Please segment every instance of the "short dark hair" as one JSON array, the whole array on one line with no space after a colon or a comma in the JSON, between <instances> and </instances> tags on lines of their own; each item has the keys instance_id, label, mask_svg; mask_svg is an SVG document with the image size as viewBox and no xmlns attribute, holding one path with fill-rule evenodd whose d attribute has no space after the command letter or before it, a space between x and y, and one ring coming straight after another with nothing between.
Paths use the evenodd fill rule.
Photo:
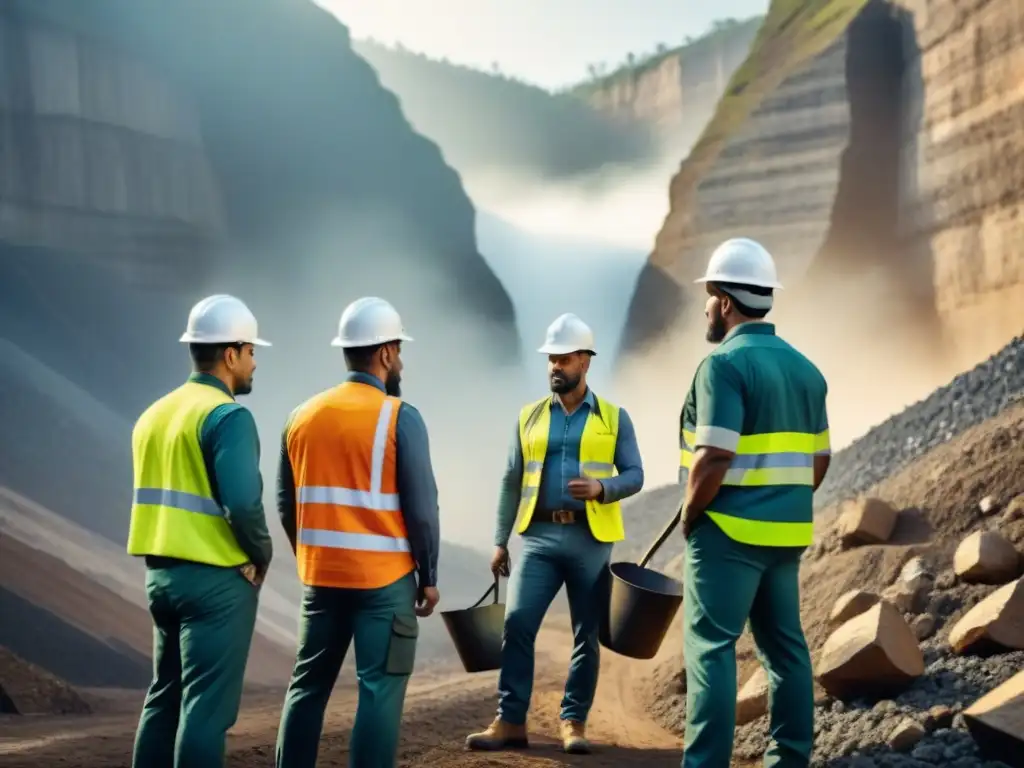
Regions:
<instances>
[{"instance_id":1,"label":"short dark hair","mask_svg":"<svg viewBox=\"0 0 1024 768\"><path fill-rule=\"evenodd\" d=\"M347 367L350 371L364 372L368 369L372 362L374 356L378 350L386 345L382 343L368 346L345 348L343 351Z\"/></svg>"},{"instance_id":2,"label":"short dark hair","mask_svg":"<svg viewBox=\"0 0 1024 768\"><path fill-rule=\"evenodd\" d=\"M233 348L240 353L243 345L240 341L231 343L189 343L189 353L196 371L206 373L212 371L223 358L227 348Z\"/></svg>"},{"instance_id":3,"label":"short dark hair","mask_svg":"<svg viewBox=\"0 0 1024 768\"><path fill-rule=\"evenodd\" d=\"M736 307L739 312L745 316L754 319L760 319L765 317L771 309L758 309L747 306L733 295L732 290L739 290L746 291L759 296L773 296L773 289L767 287L737 283L721 282L713 283L718 289L727 294Z\"/></svg>"}]
</instances>

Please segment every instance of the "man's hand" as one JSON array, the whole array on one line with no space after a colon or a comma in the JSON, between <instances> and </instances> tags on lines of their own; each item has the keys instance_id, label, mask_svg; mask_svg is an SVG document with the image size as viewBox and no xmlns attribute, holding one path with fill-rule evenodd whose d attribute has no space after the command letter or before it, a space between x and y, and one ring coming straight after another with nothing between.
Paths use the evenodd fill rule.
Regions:
<instances>
[{"instance_id":1,"label":"man's hand","mask_svg":"<svg viewBox=\"0 0 1024 768\"><path fill-rule=\"evenodd\" d=\"M427 617L432 614L440 599L439 590L435 587L424 587L416 601L415 610L416 615L420 617Z\"/></svg>"},{"instance_id":2,"label":"man's hand","mask_svg":"<svg viewBox=\"0 0 1024 768\"><path fill-rule=\"evenodd\" d=\"M685 507L683 512L682 519L682 532L685 540L689 538L693 528L701 513L692 511L689 507Z\"/></svg>"},{"instance_id":3,"label":"man's hand","mask_svg":"<svg viewBox=\"0 0 1024 768\"><path fill-rule=\"evenodd\" d=\"M583 500L596 500L600 498L603 493L603 487L598 479L586 477L580 477L568 481L568 489L573 498Z\"/></svg>"},{"instance_id":4,"label":"man's hand","mask_svg":"<svg viewBox=\"0 0 1024 768\"><path fill-rule=\"evenodd\" d=\"M239 568L239 569L244 578L256 587L260 587L264 581L265 573L257 569L255 565L251 563L247 563Z\"/></svg>"},{"instance_id":5,"label":"man's hand","mask_svg":"<svg viewBox=\"0 0 1024 768\"><path fill-rule=\"evenodd\" d=\"M508 578L510 574L509 555L507 548L502 546L496 546L490 565L491 571L495 578L502 577Z\"/></svg>"}]
</instances>

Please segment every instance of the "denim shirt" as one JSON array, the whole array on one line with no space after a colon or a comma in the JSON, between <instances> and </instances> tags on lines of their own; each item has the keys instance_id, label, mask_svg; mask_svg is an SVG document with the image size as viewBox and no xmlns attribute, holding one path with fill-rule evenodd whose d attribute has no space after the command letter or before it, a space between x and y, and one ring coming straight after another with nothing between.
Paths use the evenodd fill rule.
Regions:
<instances>
[{"instance_id":1,"label":"denim shirt","mask_svg":"<svg viewBox=\"0 0 1024 768\"><path fill-rule=\"evenodd\" d=\"M568 489L568 481L580 477L579 451L584 428L591 411L597 411L600 406L589 387L580 405L571 413L567 413L559 397L553 394L550 401L550 425L547 448L542 471L536 511L572 510L578 512L585 512L585 501L573 498ZM632 496L641 490L644 478L641 458L632 421L625 409L619 408L619 427L615 449L614 462L618 475L600 480L603 489L602 502L609 503ZM522 450L517 419L499 497L495 542L497 546L507 546L516 518L520 501L523 470Z\"/></svg>"}]
</instances>

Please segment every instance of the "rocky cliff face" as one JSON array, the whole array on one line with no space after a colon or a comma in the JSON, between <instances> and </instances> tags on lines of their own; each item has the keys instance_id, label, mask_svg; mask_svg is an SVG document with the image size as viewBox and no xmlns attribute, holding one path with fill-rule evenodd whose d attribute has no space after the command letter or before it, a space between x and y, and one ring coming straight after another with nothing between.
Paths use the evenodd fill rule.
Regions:
<instances>
[{"instance_id":1,"label":"rocky cliff face","mask_svg":"<svg viewBox=\"0 0 1024 768\"><path fill-rule=\"evenodd\" d=\"M1019 230L1021 143L1013 139L1020 98L1010 84L1024 62L1019 51L1024 23L1013 2L829 2L812 3L792 15L784 2L773 3L764 32L715 113L716 117L671 185L672 206L635 294L625 349L637 352L687 322L686 306L700 308L687 284L702 270L710 247L726 237L743 233L761 238L779 256L787 306L819 300L841 288L844 301L856 303L880 332L900 331L917 346L954 354L960 367L991 353L1019 331L1024 315L1024 265L1012 245Z\"/></svg>"},{"instance_id":2,"label":"rocky cliff face","mask_svg":"<svg viewBox=\"0 0 1024 768\"><path fill-rule=\"evenodd\" d=\"M757 17L715 33L686 46L654 57L647 61L580 88L578 92L600 111L618 118L649 125L664 146L678 152L686 152L713 113L714 107L735 70L746 57L761 21Z\"/></svg>"},{"instance_id":3,"label":"rocky cliff face","mask_svg":"<svg viewBox=\"0 0 1024 768\"><path fill-rule=\"evenodd\" d=\"M314 4L289 0L226 0L213 6L193 0L161 5L159 11L121 0L79 3L74 0L15 0L3 4L0 132L4 167L0 193L0 317L3 383L5 417L3 455L12 458L1 480L117 540L123 538L129 488L126 427L143 407L183 378L188 363L176 341L190 305L207 292L228 291L244 297L260 319L262 332L275 342L273 364L259 368L268 393L262 402L268 442L274 440L286 413L306 395L337 380L343 365L327 344L342 306L363 293L385 295L398 306L425 356L442 365L468 345L509 362L519 351L510 299L475 249L473 209L456 173L445 164L437 147L410 129L394 96L382 88L372 69L352 52L346 29ZM110 416L93 409L78 417L60 392L97 400ZM155 229L180 235L173 248L141 237ZM163 267L139 286L135 264L148 261ZM99 492L87 497L73 491L78 478ZM52 482L55 465L66 479ZM39 418L57 408L60 419ZM102 482L88 479L102 469Z\"/></svg>"}]
</instances>

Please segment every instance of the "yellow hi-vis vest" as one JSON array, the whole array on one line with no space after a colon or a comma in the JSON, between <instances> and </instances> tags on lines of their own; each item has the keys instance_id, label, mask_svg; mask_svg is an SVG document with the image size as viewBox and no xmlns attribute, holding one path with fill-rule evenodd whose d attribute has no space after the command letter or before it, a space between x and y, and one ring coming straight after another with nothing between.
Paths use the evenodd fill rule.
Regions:
<instances>
[{"instance_id":1,"label":"yellow hi-vis vest","mask_svg":"<svg viewBox=\"0 0 1024 768\"><path fill-rule=\"evenodd\" d=\"M529 525L537 502L543 466L547 450L550 425L550 407L552 400L549 396L522 407L519 418L519 434L523 457L523 473L519 512L518 532L522 533ZM607 401L595 396L598 408L589 413L581 439L579 455L581 475L597 479L609 478L617 474L614 464L614 457L619 424L619 409ZM586 502L587 519L591 532L596 539L603 542L615 542L625 538L620 502L602 503L592 500Z\"/></svg>"},{"instance_id":2,"label":"yellow hi-vis vest","mask_svg":"<svg viewBox=\"0 0 1024 768\"><path fill-rule=\"evenodd\" d=\"M233 402L233 398L216 387L196 382L187 382L150 406L139 418L133 430L134 495L127 549L130 555L155 555L226 567L242 565L249 560L238 544L221 507L213 496L201 449L200 434L205 418L218 406Z\"/></svg>"}]
</instances>

